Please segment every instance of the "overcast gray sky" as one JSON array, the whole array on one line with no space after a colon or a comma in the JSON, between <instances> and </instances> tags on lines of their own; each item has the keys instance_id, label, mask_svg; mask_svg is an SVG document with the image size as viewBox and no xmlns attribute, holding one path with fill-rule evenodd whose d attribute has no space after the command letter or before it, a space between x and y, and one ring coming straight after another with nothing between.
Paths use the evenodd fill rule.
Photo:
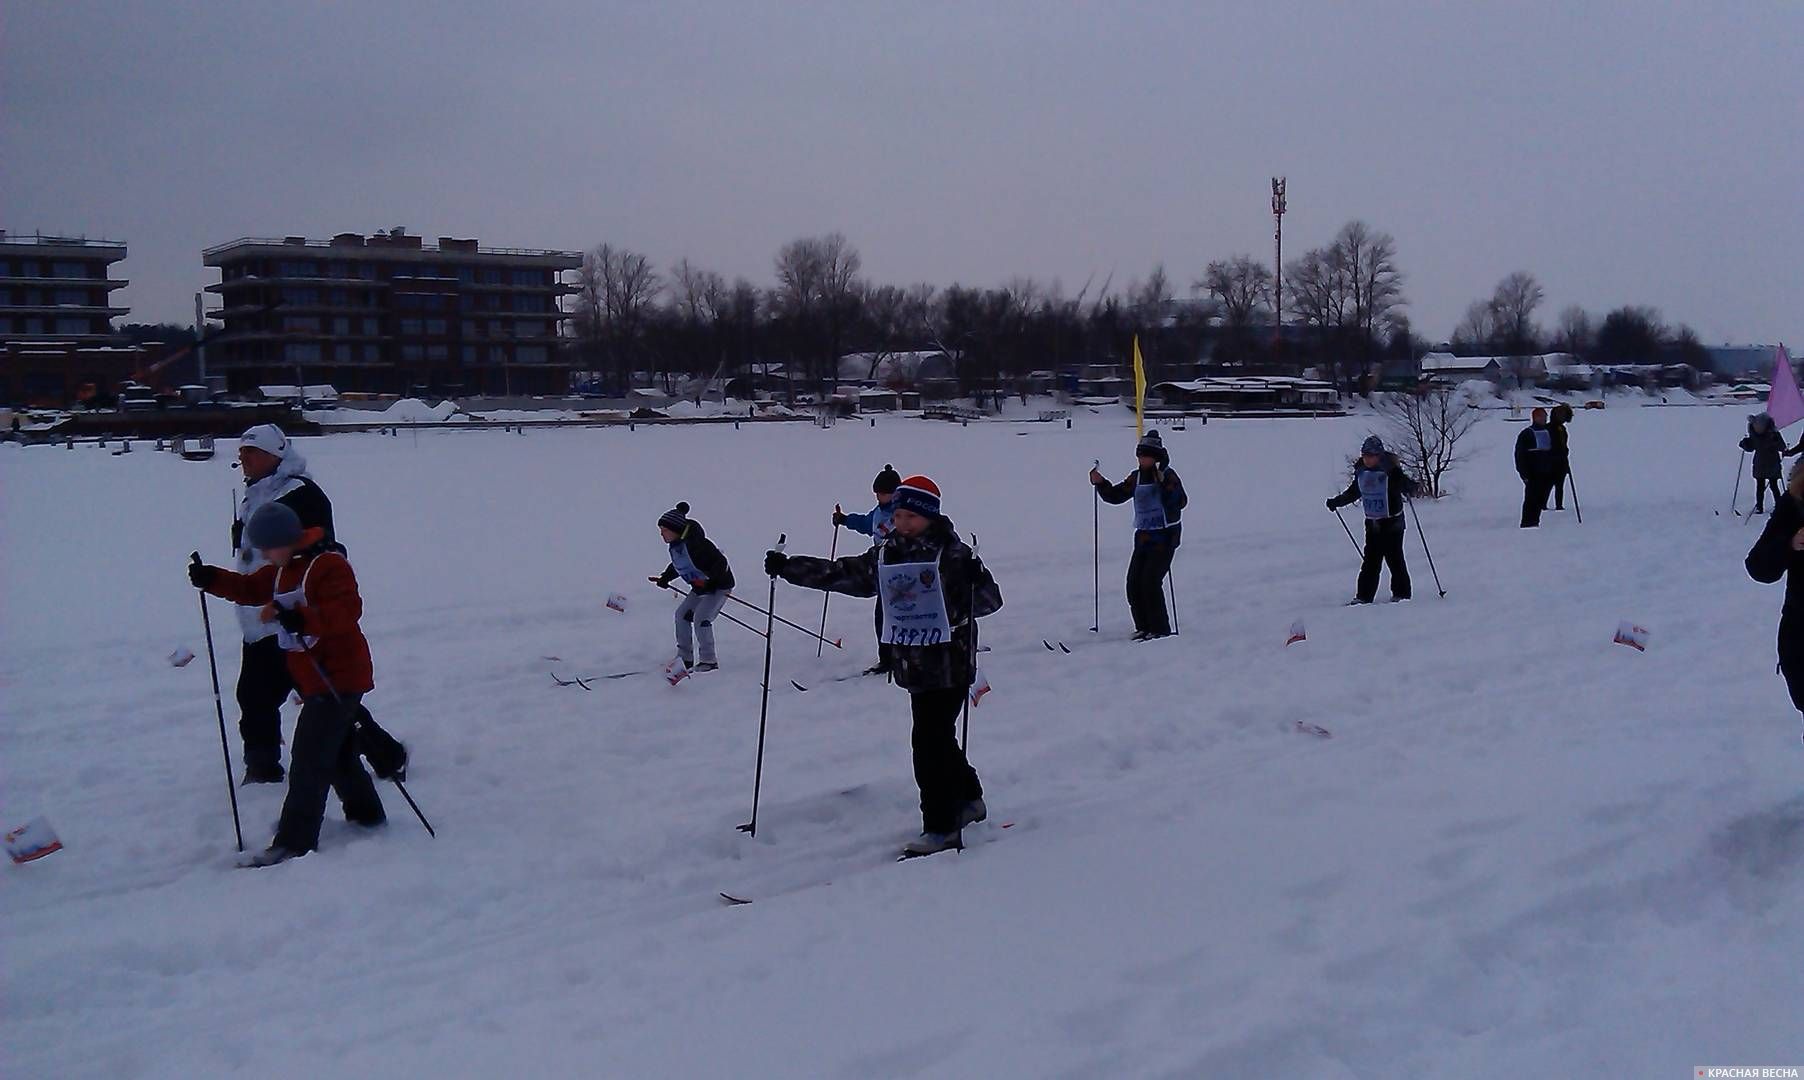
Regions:
<instances>
[{"instance_id":1,"label":"overcast gray sky","mask_svg":"<svg viewBox=\"0 0 1804 1080\"><path fill-rule=\"evenodd\" d=\"M775 249L798 235L844 231L876 281L997 284L1016 274L1059 280L1074 294L1093 273L1125 283L1160 262L1186 287L1209 259L1241 252L1270 257L1269 176L1289 176L1286 254L1320 243L1356 216L1396 235L1417 331L1435 341L1506 272L1527 268L1547 286L1546 322L1564 305L1652 304L1712 342L1804 341L1804 4L961 4L97 3L9 0L0 17L0 226L126 239L133 319L189 321L203 247L243 235L327 234L392 226L510 246L586 248L604 240L767 283Z\"/></svg>"}]
</instances>

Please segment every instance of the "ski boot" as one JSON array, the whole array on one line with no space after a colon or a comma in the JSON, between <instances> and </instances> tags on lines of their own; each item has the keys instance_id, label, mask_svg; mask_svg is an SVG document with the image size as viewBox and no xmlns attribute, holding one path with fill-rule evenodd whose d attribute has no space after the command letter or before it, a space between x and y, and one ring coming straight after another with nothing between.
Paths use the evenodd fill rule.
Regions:
<instances>
[{"instance_id":1,"label":"ski boot","mask_svg":"<svg viewBox=\"0 0 1804 1080\"><path fill-rule=\"evenodd\" d=\"M961 832L957 829L947 833L924 832L903 847L902 858L918 857L954 849L963 849Z\"/></svg>"},{"instance_id":2,"label":"ski boot","mask_svg":"<svg viewBox=\"0 0 1804 1080\"><path fill-rule=\"evenodd\" d=\"M960 828L973 824L984 822L987 818L987 808L983 799L979 797L965 804L960 810L959 819Z\"/></svg>"}]
</instances>

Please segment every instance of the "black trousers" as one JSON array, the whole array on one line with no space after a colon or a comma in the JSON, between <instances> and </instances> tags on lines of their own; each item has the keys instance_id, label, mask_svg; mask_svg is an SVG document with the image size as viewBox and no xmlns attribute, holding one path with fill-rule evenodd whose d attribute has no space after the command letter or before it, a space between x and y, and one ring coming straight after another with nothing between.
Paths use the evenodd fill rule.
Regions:
<instances>
[{"instance_id":1,"label":"black trousers","mask_svg":"<svg viewBox=\"0 0 1804 1080\"><path fill-rule=\"evenodd\" d=\"M281 707L295 688L287 663L287 657L274 636L244 645L236 695L241 714L240 725L244 762L247 767L281 767ZM388 778L406 762L404 746L376 723L366 707L358 704L354 719L357 746L380 776Z\"/></svg>"},{"instance_id":2,"label":"black trousers","mask_svg":"<svg viewBox=\"0 0 1804 1080\"><path fill-rule=\"evenodd\" d=\"M1775 478L1761 479L1757 478L1755 486L1756 499L1755 506L1757 512L1764 509L1764 498L1769 487L1776 507L1782 492L1779 480Z\"/></svg>"},{"instance_id":3,"label":"black trousers","mask_svg":"<svg viewBox=\"0 0 1804 1080\"><path fill-rule=\"evenodd\" d=\"M1388 564L1391 583L1391 595L1398 600L1410 599L1412 595L1411 579L1405 562L1404 545L1405 531L1401 517L1366 522L1364 555L1358 579L1357 594L1359 599L1368 602L1375 598L1382 568Z\"/></svg>"},{"instance_id":4,"label":"black trousers","mask_svg":"<svg viewBox=\"0 0 1804 1080\"><path fill-rule=\"evenodd\" d=\"M1551 480L1553 505L1556 510L1563 510L1564 498L1567 478L1570 473L1569 465L1562 463L1556 463L1555 472Z\"/></svg>"},{"instance_id":5,"label":"black trousers","mask_svg":"<svg viewBox=\"0 0 1804 1080\"><path fill-rule=\"evenodd\" d=\"M1523 479L1524 485L1524 499L1522 511L1521 528L1538 527L1540 518L1554 483L1554 473L1531 474Z\"/></svg>"},{"instance_id":6,"label":"black trousers","mask_svg":"<svg viewBox=\"0 0 1804 1080\"><path fill-rule=\"evenodd\" d=\"M1136 631L1163 635L1171 632L1164 592L1164 580L1172 565L1174 550L1163 541L1137 542L1129 564L1126 582L1126 593Z\"/></svg>"},{"instance_id":7,"label":"black trousers","mask_svg":"<svg viewBox=\"0 0 1804 1080\"><path fill-rule=\"evenodd\" d=\"M914 771L920 795L923 828L924 832L945 833L957 830L959 813L965 804L982 796L982 787L957 740L957 726L967 692L966 688L954 688L911 692L910 699L913 722L912 741Z\"/></svg>"},{"instance_id":8,"label":"black trousers","mask_svg":"<svg viewBox=\"0 0 1804 1080\"><path fill-rule=\"evenodd\" d=\"M362 695L348 695L340 699L317 697L304 702L296 727L287 792L273 843L299 853L316 849L329 790L336 791L348 820L361 825L378 825L387 819L374 783L360 761L354 727Z\"/></svg>"}]
</instances>

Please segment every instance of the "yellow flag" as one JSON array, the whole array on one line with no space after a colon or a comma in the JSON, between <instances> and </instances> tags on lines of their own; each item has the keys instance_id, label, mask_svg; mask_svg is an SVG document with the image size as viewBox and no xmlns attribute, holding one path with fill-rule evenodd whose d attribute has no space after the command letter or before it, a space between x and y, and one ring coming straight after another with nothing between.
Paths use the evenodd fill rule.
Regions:
<instances>
[{"instance_id":1,"label":"yellow flag","mask_svg":"<svg viewBox=\"0 0 1804 1080\"><path fill-rule=\"evenodd\" d=\"M1136 435L1137 439L1144 434L1144 411L1146 384L1145 371L1137 335L1134 335L1133 342L1136 423Z\"/></svg>"}]
</instances>

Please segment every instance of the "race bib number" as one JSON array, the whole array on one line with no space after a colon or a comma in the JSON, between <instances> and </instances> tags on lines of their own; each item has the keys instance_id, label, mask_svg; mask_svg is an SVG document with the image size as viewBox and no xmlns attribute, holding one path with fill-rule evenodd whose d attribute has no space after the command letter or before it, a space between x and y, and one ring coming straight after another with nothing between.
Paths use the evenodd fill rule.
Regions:
<instances>
[{"instance_id":1,"label":"race bib number","mask_svg":"<svg viewBox=\"0 0 1804 1080\"><path fill-rule=\"evenodd\" d=\"M951 637L951 628L945 602L938 562L879 565L879 588L883 611L883 643L902 647L923 647L948 643Z\"/></svg>"}]
</instances>

